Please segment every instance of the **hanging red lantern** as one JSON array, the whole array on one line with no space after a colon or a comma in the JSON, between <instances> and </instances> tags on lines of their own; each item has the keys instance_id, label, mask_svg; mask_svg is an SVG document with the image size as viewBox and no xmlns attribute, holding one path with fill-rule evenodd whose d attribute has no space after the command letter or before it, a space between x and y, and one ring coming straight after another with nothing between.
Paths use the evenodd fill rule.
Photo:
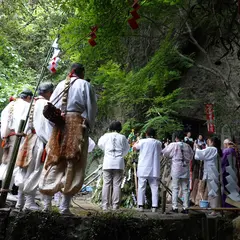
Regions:
<instances>
[{"instance_id":1,"label":"hanging red lantern","mask_svg":"<svg viewBox=\"0 0 240 240\"><path fill-rule=\"evenodd\" d=\"M138 28L139 27L138 24L134 18L132 18L128 20L128 22L130 26L133 30Z\"/></svg>"}]
</instances>

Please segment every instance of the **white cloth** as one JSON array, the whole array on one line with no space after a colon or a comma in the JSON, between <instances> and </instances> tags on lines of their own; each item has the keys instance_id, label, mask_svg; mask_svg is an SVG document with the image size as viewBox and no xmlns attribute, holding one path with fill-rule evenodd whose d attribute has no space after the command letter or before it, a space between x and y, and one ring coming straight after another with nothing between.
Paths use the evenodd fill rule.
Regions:
<instances>
[{"instance_id":1,"label":"white cloth","mask_svg":"<svg viewBox=\"0 0 240 240\"><path fill-rule=\"evenodd\" d=\"M124 161L124 156L126 156L129 150L129 145L127 140L125 136L116 132L110 132L112 133L107 133L105 134L99 139L98 144L99 148L103 150L104 152L103 166L103 170L108 169L124 169L125 166Z\"/></svg>"},{"instance_id":2,"label":"white cloth","mask_svg":"<svg viewBox=\"0 0 240 240\"><path fill-rule=\"evenodd\" d=\"M89 125L91 129L93 128L97 111L96 97L89 82L85 80L81 79L77 79L70 87L69 92L68 90L67 111L70 112L77 112L82 113L82 117L88 120ZM62 104L62 94L59 98L57 96L64 90L65 86L65 79L58 84L51 97L50 100L57 108L61 108ZM71 82L76 79L76 77L72 77ZM56 96L58 100L55 100ZM58 101L57 103L55 102Z\"/></svg>"},{"instance_id":3,"label":"white cloth","mask_svg":"<svg viewBox=\"0 0 240 240\"><path fill-rule=\"evenodd\" d=\"M46 144L50 138L51 133L52 131L52 127L49 123L49 121L45 118L43 114L43 110L48 101L42 97L38 97L40 98L37 98L34 108L33 121L33 126L35 130L38 137Z\"/></svg>"},{"instance_id":4,"label":"white cloth","mask_svg":"<svg viewBox=\"0 0 240 240\"><path fill-rule=\"evenodd\" d=\"M204 162L204 171L203 180L208 179L214 179L218 180L219 175L217 166L217 162L218 158L217 157L218 155L217 148L213 147L207 147L207 148L202 150L198 149L196 149L195 155L195 159L198 160L203 160Z\"/></svg>"},{"instance_id":5,"label":"white cloth","mask_svg":"<svg viewBox=\"0 0 240 240\"><path fill-rule=\"evenodd\" d=\"M219 174L218 168L222 167L217 165L221 163L219 163L218 160L218 153L217 148L213 147L206 147L208 148L202 150L196 149L195 155L195 159L198 160L203 160L204 162L204 171L203 180L207 180L208 188L208 197L211 198L218 198L220 193L219 184Z\"/></svg>"},{"instance_id":6,"label":"white cloth","mask_svg":"<svg viewBox=\"0 0 240 240\"><path fill-rule=\"evenodd\" d=\"M158 207L158 194L159 182L159 178L147 177L148 178L143 177L139 177L138 180L138 196L137 200L138 202L138 206L143 206L145 202L145 198L146 186L147 180L149 184L151 189L152 199L152 207Z\"/></svg>"},{"instance_id":7,"label":"white cloth","mask_svg":"<svg viewBox=\"0 0 240 240\"><path fill-rule=\"evenodd\" d=\"M88 149L88 153L92 152L96 145L94 141L89 137L89 142Z\"/></svg>"},{"instance_id":8,"label":"white cloth","mask_svg":"<svg viewBox=\"0 0 240 240\"><path fill-rule=\"evenodd\" d=\"M33 126L36 132L37 139L31 151L33 152L33 158L29 164L27 168L22 168L18 167L18 170L15 177L15 185L22 189L25 194L29 194L34 195L36 192L43 167L41 160L45 145L49 139L50 135L52 129L47 119L43 115L43 109L45 105L46 105L48 101L42 97L38 97L35 102L33 116ZM26 133L29 126L29 121L26 127Z\"/></svg>"},{"instance_id":9,"label":"white cloth","mask_svg":"<svg viewBox=\"0 0 240 240\"><path fill-rule=\"evenodd\" d=\"M188 144L180 142L175 142L170 144L165 148L164 148L162 152L164 156L172 159L171 172L171 176L174 178L189 178L189 163L193 158L193 156L194 154L192 149ZM185 166L183 163L183 156L184 154L184 158ZM183 155L182 153L183 151Z\"/></svg>"},{"instance_id":10,"label":"white cloth","mask_svg":"<svg viewBox=\"0 0 240 240\"><path fill-rule=\"evenodd\" d=\"M187 209L188 207L188 193L189 195L188 189L189 179L187 178L172 178L172 208L174 209L178 209L178 203L179 187L181 187L183 195L183 209Z\"/></svg>"},{"instance_id":11,"label":"white cloth","mask_svg":"<svg viewBox=\"0 0 240 240\"><path fill-rule=\"evenodd\" d=\"M1 138L7 137L13 129L16 133L17 133L20 121L21 120L25 120L29 109L30 104L27 102L19 98L15 101L10 102L3 110L1 113Z\"/></svg>"},{"instance_id":12,"label":"white cloth","mask_svg":"<svg viewBox=\"0 0 240 240\"><path fill-rule=\"evenodd\" d=\"M140 150L139 158L138 163L137 176L140 177L148 177L159 178L160 176L160 158L162 154L161 152L162 150L162 146L161 142L155 139L151 138L145 138L147 139L142 139L138 141L140 142L135 143L134 147L138 150Z\"/></svg>"},{"instance_id":13,"label":"white cloth","mask_svg":"<svg viewBox=\"0 0 240 240\"><path fill-rule=\"evenodd\" d=\"M10 102L4 109L1 113L1 138L7 138L11 131L15 131L17 133L18 131L20 120L25 120L30 106L27 102L19 98L15 101ZM8 138L9 143L8 143L10 147L8 148L4 148L3 151L3 155L6 159L5 160L0 166L0 180L4 180L6 176L6 174L9 164L16 136L12 136ZM14 179L14 178L17 173L17 168L15 168L13 172L12 178L10 186L10 190L15 180Z\"/></svg>"}]
</instances>

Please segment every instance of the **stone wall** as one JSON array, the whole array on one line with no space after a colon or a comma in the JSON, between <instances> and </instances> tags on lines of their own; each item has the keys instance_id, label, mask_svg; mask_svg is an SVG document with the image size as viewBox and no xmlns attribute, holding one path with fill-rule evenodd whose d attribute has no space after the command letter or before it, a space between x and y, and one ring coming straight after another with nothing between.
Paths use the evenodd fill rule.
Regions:
<instances>
[{"instance_id":1,"label":"stone wall","mask_svg":"<svg viewBox=\"0 0 240 240\"><path fill-rule=\"evenodd\" d=\"M33 239L51 240L56 239L73 240L77 239L82 240L125 240L132 239L145 240L166 239L183 240L192 239L201 240L206 239L224 240L233 239L232 235L233 231L231 221L223 218L214 218L208 219L204 215L197 215L178 217L177 218L165 215L156 214L151 216L120 213L115 214L109 213L92 215L83 217L63 217L57 214L48 214L39 212L31 213L18 213L16 216L8 217L5 211L0 211L0 228L1 234L0 239L14 240L16 239L20 240L24 239L28 240Z\"/></svg>"}]
</instances>

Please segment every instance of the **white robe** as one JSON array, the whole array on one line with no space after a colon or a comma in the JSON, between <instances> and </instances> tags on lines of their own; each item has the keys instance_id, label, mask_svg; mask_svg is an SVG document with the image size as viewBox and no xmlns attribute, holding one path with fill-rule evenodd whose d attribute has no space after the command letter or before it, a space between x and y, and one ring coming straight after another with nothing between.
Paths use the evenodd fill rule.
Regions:
<instances>
[{"instance_id":1,"label":"white robe","mask_svg":"<svg viewBox=\"0 0 240 240\"><path fill-rule=\"evenodd\" d=\"M19 124L21 120L26 120L26 118L29 108L30 104L27 102L19 98L15 101L10 102L3 110L1 113L1 138L7 138L10 133L14 131L15 131L16 134L18 132ZM0 166L0 180L4 180L6 176L6 174L11 156L9 154L7 163L2 163ZM11 185L12 185L14 181L14 177L17 171L17 168L15 168L13 173ZM14 142L11 143L11 148L13 148L14 144ZM13 152L10 150L4 149L3 152L6 151Z\"/></svg>"},{"instance_id":2,"label":"white robe","mask_svg":"<svg viewBox=\"0 0 240 240\"><path fill-rule=\"evenodd\" d=\"M103 150L104 152L103 166L103 170L110 169L124 169L125 166L124 161L124 156L126 156L128 152L130 147L127 140L125 136L116 132L112 132L110 133L106 133L99 139L98 144L99 148Z\"/></svg>"},{"instance_id":3,"label":"white robe","mask_svg":"<svg viewBox=\"0 0 240 240\"><path fill-rule=\"evenodd\" d=\"M96 97L94 92L90 84L90 83L85 80L81 79L77 79L71 86L68 93L67 110L69 112L77 112L82 113L82 117L88 120L89 125L91 130L93 128L97 111ZM64 90L65 84L65 79L58 84L51 97L50 100L57 108L61 108L62 102L62 95L58 97L60 93ZM76 79L76 77L72 77L71 82Z\"/></svg>"},{"instance_id":4,"label":"white robe","mask_svg":"<svg viewBox=\"0 0 240 240\"><path fill-rule=\"evenodd\" d=\"M33 115L33 126L36 132L37 138L33 148L32 147L33 154L33 158L28 167L26 168L22 168L18 167L18 170L16 174L15 181L15 185L20 187L24 193L30 194L34 194L38 186L41 173L42 172L43 164L41 160L44 149L44 147L48 140L50 136L52 128L49 123L47 119L43 115L43 109L45 105L46 105L48 101L42 97L38 97L35 103ZM29 121L26 127L26 132L30 131L29 130Z\"/></svg>"},{"instance_id":5,"label":"white robe","mask_svg":"<svg viewBox=\"0 0 240 240\"><path fill-rule=\"evenodd\" d=\"M171 172L171 176L174 178L189 178L189 162L193 159L193 155L194 155L193 151L189 145L185 143L179 142L174 142L170 144L165 148L164 148L162 152L164 156L172 159ZM184 166L182 161L183 159L182 152L183 150L184 158L186 165Z\"/></svg>"},{"instance_id":6,"label":"white robe","mask_svg":"<svg viewBox=\"0 0 240 240\"><path fill-rule=\"evenodd\" d=\"M19 98L15 101L10 102L3 110L1 113L1 138L3 138L8 137L8 136L13 129L16 133L17 133L20 121L21 120L25 120L29 109L30 104L27 102Z\"/></svg>"},{"instance_id":7,"label":"white robe","mask_svg":"<svg viewBox=\"0 0 240 240\"><path fill-rule=\"evenodd\" d=\"M213 147L206 147L208 148L202 150L198 149L196 149L195 155L195 159L198 160L203 160L204 162L204 171L203 180L207 180L208 182L208 196L210 197L214 197L214 198L219 196L219 173L220 175L218 168L220 169L222 167L217 165L221 163L219 162L218 161L218 153L217 148Z\"/></svg>"},{"instance_id":8,"label":"white robe","mask_svg":"<svg viewBox=\"0 0 240 240\"><path fill-rule=\"evenodd\" d=\"M218 180L219 175L217 163L217 157L218 155L217 148L213 147L207 147L207 148L202 150L198 149L196 149L195 155L195 159L198 160L203 160L204 162L204 171L203 180L210 179L214 179Z\"/></svg>"},{"instance_id":9,"label":"white robe","mask_svg":"<svg viewBox=\"0 0 240 240\"><path fill-rule=\"evenodd\" d=\"M138 150L140 150L139 159L138 161L137 174L138 177L156 178L160 178L160 158L162 154L162 146L161 142L155 139L151 138L145 138L147 139L142 139L133 146Z\"/></svg>"},{"instance_id":10,"label":"white robe","mask_svg":"<svg viewBox=\"0 0 240 240\"><path fill-rule=\"evenodd\" d=\"M88 139L89 139L88 149L88 153L92 152L96 145L94 141L89 137Z\"/></svg>"}]
</instances>

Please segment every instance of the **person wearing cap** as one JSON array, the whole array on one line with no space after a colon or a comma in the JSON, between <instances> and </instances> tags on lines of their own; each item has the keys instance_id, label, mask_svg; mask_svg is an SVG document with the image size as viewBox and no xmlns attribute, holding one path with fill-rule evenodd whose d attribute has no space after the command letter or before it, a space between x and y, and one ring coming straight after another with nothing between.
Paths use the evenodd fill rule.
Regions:
<instances>
[{"instance_id":1,"label":"person wearing cap","mask_svg":"<svg viewBox=\"0 0 240 240\"><path fill-rule=\"evenodd\" d=\"M0 166L0 181L3 181L5 178L8 166L9 163L13 152L14 143L16 139L16 134L18 130L19 126L20 120L25 120L26 118L29 107L29 102L30 102L33 95L32 91L27 89L26 89L20 93L19 98L18 98L14 101L9 102L7 106L5 107L1 113L1 134L3 151L2 162ZM15 168L10 186L10 190L11 189L14 182L14 177L16 172L16 168ZM8 198L11 198L11 194L8 194Z\"/></svg>"},{"instance_id":2,"label":"person wearing cap","mask_svg":"<svg viewBox=\"0 0 240 240\"><path fill-rule=\"evenodd\" d=\"M72 65L70 73L67 78L59 83L51 96L50 101L55 107L61 110L65 120L65 125L61 128L53 124L54 125L52 133L48 143L46 147L47 151L47 158L45 162L39 185L40 192L45 195L45 210L50 210L52 197L57 192L61 191L63 195L59 209L61 214L71 214L69 208L72 197L81 190L84 178L87 157L88 143L88 131L93 129L97 110L96 101L96 97L92 89L91 84L84 79L84 69L83 65L77 63ZM68 81L70 81L70 86L67 92L67 96L61 96L61 94L66 88Z\"/></svg>"},{"instance_id":3,"label":"person wearing cap","mask_svg":"<svg viewBox=\"0 0 240 240\"><path fill-rule=\"evenodd\" d=\"M44 156L46 156L45 149L45 145L47 144L52 128L48 121L43 115L43 111L44 107L47 103L54 89L54 85L50 82L44 82L39 85L38 92L38 97L35 98L31 108L28 121L25 130L26 136L21 147L20 147L17 159L18 170L16 174L15 181L15 185L19 187L18 194L18 200L16 206L17 209L30 210L39 210L39 208L35 201L36 192L38 187L39 181L43 166Z\"/></svg>"},{"instance_id":4,"label":"person wearing cap","mask_svg":"<svg viewBox=\"0 0 240 240\"><path fill-rule=\"evenodd\" d=\"M221 164L222 170L222 176L223 188L224 190L222 194L222 207L231 207L235 206L237 207L239 206L240 198L238 180L238 170L236 154L235 147L234 143L229 139L225 139L223 143L224 145L222 160Z\"/></svg>"}]
</instances>

